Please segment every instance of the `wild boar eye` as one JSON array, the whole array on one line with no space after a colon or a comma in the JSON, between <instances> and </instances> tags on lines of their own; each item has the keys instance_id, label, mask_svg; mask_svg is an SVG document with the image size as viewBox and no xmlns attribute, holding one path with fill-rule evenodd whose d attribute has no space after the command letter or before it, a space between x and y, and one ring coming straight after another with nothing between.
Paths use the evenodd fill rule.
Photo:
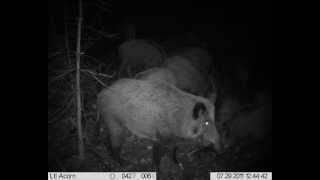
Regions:
<instances>
[{"instance_id":1,"label":"wild boar eye","mask_svg":"<svg viewBox=\"0 0 320 180\"><path fill-rule=\"evenodd\" d=\"M209 122L207 121L205 121L205 126L208 126L209 124Z\"/></svg>"}]
</instances>

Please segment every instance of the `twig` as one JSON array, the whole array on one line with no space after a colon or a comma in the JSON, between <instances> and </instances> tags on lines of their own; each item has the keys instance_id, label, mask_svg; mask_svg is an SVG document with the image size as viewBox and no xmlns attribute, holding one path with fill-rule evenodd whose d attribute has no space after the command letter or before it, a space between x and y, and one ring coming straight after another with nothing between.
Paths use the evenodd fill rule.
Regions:
<instances>
[{"instance_id":1,"label":"twig","mask_svg":"<svg viewBox=\"0 0 320 180\"><path fill-rule=\"evenodd\" d=\"M197 147L196 149L186 154L188 158L188 159L192 159L192 155L199 150Z\"/></svg>"},{"instance_id":2,"label":"twig","mask_svg":"<svg viewBox=\"0 0 320 180\"><path fill-rule=\"evenodd\" d=\"M58 68L60 69L56 68L56 69L50 68L50 64L48 67L48 69L49 73L53 73L57 76L58 75L66 72L67 71L71 70L72 68L67 66L66 66L62 68ZM74 68L73 68L74 71L76 69Z\"/></svg>"},{"instance_id":3,"label":"twig","mask_svg":"<svg viewBox=\"0 0 320 180\"><path fill-rule=\"evenodd\" d=\"M88 29L93 31L102 36L106 38L114 38L120 35L119 33L108 34L108 33L98 30L90 26L84 26L81 28L86 29ZM69 25L76 25L76 23L66 23Z\"/></svg>"},{"instance_id":4,"label":"twig","mask_svg":"<svg viewBox=\"0 0 320 180\"><path fill-rule=\"evenodd\" d=\"M103 36L103 37L110 38L114 38L120 35L118 33L108 34L105 32L98 30L91 26L85 26L84 28L91 30Z\"/></svg>"},{"instance_id":5,"label":"twig","mask_svg":"<svg viewBox=\"0 0 320 180\"><path fill-rule=\"evenodd\" d=\"M48 59L50 59L54 58L54 57L65 53L66 52L60 51L56 51L54 52L48 53ZM49 49L48 52L50 51Z\"/></svg>"},{"instance_id":6,"label":"twig","mask_svg":"<svg viewBox=\"0 0 320 180\"><path fill-rule=\"evenodd\" d=\"M50 84L56 81L61 78L62 78L72 72L76 70L74 69L68 69L70 70L65 70L65 72L63 72L59 75L55 76L49 83Z\"/></svg>"},{"instance_id":7,"label":"twig","mask_svg":"<svg viewBox=\"0 0 320 180\"><path fill-rule=\"evenodd\" d=\"M116 72L113 72L112 75L108 75L103 73L98 73L95 75L109 78L113 78L116 74Z\"/></svg>"},{"instance_id":8,"label":"twig","mask_svg":"<svg viewBox=\"0 0 320 180\"><path fill-rule=\"evenodd\" d=\"M88 69L81 69L81 71L86 72L92 74L96 76L101 76L109 78L113 78L115 74L115 73L114 71L112 75L110 75L101 73L97 73L92 71Z\"/></svg>"},{"instance_id":9,"label":"twig","mask_svg":"<svg viewBox=\"0 0 320 180\"><path fill-rule=\"evenodd\" d=\"M95 74L89 70L85 71L86 70L81 70L81 71L89 74L90 75L98 82L103 86L106 87L106 86L101 80L97 78Z\"/></svg>"},{"instance_id":10,"label":"twig","mask_svg":"<svg viewBox=\"0 0 320 180\"><path fill-rule=\"evenodd\" d=\"M113 11L108 7L101 7L103 6L96 3L86 3L87 7L88 5L92 5L95 6L99 8L105 12L107 13L111 13Z\"/></svg>"},{"instance_id":11,"label":"twig","mask_svg":"<svg viewBox=\"0 0 320 180\"><path fill-rule=\"evenodd\" d=\"M102 62L100 61L96 58L92 56L84 54L83 56L84 56L93 60L98 63L98 62Z\"/></svg>"}]
</instances>

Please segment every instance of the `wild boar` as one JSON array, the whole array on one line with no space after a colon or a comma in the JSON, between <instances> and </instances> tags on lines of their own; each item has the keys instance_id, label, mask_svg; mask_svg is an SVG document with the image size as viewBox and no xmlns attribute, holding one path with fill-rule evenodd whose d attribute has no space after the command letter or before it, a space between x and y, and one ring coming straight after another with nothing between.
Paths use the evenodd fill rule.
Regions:
<instances>
[{"instance_id":1,"label":"wild boar","mask_svg":"<svg viewBox=\"0 0 320 180\"><path fill-rule=\"evenodd\" d=\"M120 75L132 77L134 75L138 72L154 67L157 67L163 64L166 54L162 47L156 43L151 41L141 40L133 39L135 40L130 40L123 43L119 46L118 52L119 58L120 58L122 62L120 66Z\"/></svg>"},{"instance_id":2,"label":"wild boar","mask_svg":"<svg viewBox=\"0 0 320 180\"><path fill-rule=\"evenodd\" d=\"M171 56L179 56L187 59L191 64L194 67L204 76L207 76L210 71L211 66L213 62L213 58L207 50L200 47L196 47L190 46L191 47L186 47L179 49L174 52L173 52Z\"/></svg>"},{"instance_id":3,"label":"wild boar","mask_svg":"<svg viewBox=\"0 0 320 180\"><path fill-rule=\"evenodd\" d=\"M174 142L181 139L192 141L203 140L211 142L219 152L220 148L220 136L215 126L215 121L214 117L215 109L214 105L207 99L187 93L168 83L152 83L147 81L134 79L120 79L107 88L101 91L98 95L98 108L101 114L102 119L106 124L109 130L112 150L112 155L121 163L120 150L125 137L125 132L129 132L137 137L151 140L154 142L153 155L155 166L159 169L161 154L158 148L167 142ZM178 162L174 157L173 159L177 164Z\"/></svg>"},{"instance_id":4,"label":"wild boar","mask_svg":"<svg viewBox=\"0 0 320 180\"><path fill-rule=\"evenodd\" d=\"M222 142L224 147L227 148L232 146L238 143L243 140L249 142L256 142L263 141L271 135L272 127L272 103L271 99L264 94L258 94L253 104L245 105L238 104L237 102L229 100L229 101L224 103L217 111L217 119L219 123L223 123L226 130L222 135Z\"/></svg>"},{"instance_id":5,"label":"wild boar","mask_svg":"<svg viewBox=\"0 0 320 180\"><path fill-rule=\"evenodd\" d=\"M136 74L134 78L151 82L156 82L160 83L162 82L166 83L171 84L177 87L177 79L175 75L170 69L162 67L155 67L157 68L152 68L142 72Z\"/></svg>"},{"instance_id":6,"label":"wild boar","mask_svg":"<svg viewBox=\"0 0 320 180\"><path fill-rule=\"evenodd\" d=\"M174 75L176 79L176 86L180 89L184 90L193 94L200 95L204 96L207 92L209 87L209 83L207 77L208 76L205 76L201 73L192 65L188 59L180 56L174 56L166 59L165 68L169 69Z\"/></svg>"}]
</instances>

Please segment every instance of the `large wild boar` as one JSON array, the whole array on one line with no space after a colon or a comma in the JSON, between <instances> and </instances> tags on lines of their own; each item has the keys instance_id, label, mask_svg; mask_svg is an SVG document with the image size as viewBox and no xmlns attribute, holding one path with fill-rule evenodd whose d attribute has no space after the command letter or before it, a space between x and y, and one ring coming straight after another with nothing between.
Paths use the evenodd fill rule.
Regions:
<instances>
[{"instance_id":1,"label":"large wild boar","mask_svg":"<svg viewBox=\"0 0 320 180\"><path fill-rule=\"evenodd\" d=\"M202 74L191 64L189 60L180 56L173 56L175 57L167 58L166 61L165 67L171 71L174 75L176 79L177 87L181 89L194 94L203 95L206 93L208 86L209 88L209 84L206 80L207 77Z\"/></svg>"},{"instance_id":2,"label":"large wild boar","mask_svg":"<svg viewBox=\"0 0 320 180\"><path fill-rule=\"evenodd\" d=\"M171 57L165 60L165 66L169 69L175 74L177 81L177 87L182 89L187 90L192 93L202 95L206 95L211 85L209 79L209 74L210 74L213 62L213 58L212 57L207 50L199 47L186 47L179 50L175 51L177 52L172 53Z\"/></svg>"},{"instance_id":3,"label":"large wild boar","mask_svg":"<svg viewBox=\"0 0 320 180\"><path fill-rule=\"evenodd\" d=\"M118 50L119 58L120 58L122 62L120 66L120 74L122 74L128 76L132 76L137 73L150 68L159 66L163 63L166 56L166 54L163 49L159 45L154 42L144 40L140 40L134 39L135 40L130 40L125 42L120 45Z\"/></svg>"},{"instance_id":4,"label":"large wild boar","mask_svg":"<svg viewBox=\"0 0 320 180\"><path fill-rule=\"evenodd\" d=\"M187 59L179 56L175 56L167 59L166 61L167 63L161 67L157 68L152 68L142 72L136 74L135 78L137 79L146 80L150 82L166 82L171 84L182 90L193 94L200 95L204 96L207 92L210 84L206 81L207 77L203 76Z\"/></svg>"},{"instance_id":5,"label":"large wild boar","mask_svg":"<svg viewBox=\"0 0 320 180\"><path fill-rule=\"evenodd\" d=\"M179 49L172 53L172 56L179 56L187 59L191 64L194 67L203 75L207 76L209 72L213 62L213 59L209 52L205 49L198 47L186 47Z\"/></svg>"},{"instance_id":6,"label":"large wild boar","mask_svg":"<svg viewBox=\"0 0 320 180\"><path fill-rule=\"evenodd\" d=\"M220 123L224 123L227 130L222 135L222 142L225 148L232 146L238 143L243 140L249 142L257 142L262 141L271 136L272 126L272 100L270 96L265 94L258 94L255 98L255 103L248 105L242 105L237 102L230 99L225 101L222 105L217 111L217 119L219 119Z\"/></svg>"},{"instance_id":7,"label":"large wild boar","mask_svg":"<svg viewBox=\"0 0 320 180\"><path fill-rule=\"evenodd\" d=\"M171 54L171 57L165 59L165 63L160 67L152 68L142 72L136 74L135 78L147 80L152 81L161 81L168 82L173 84L180 89L195 94L203 96L207 94L211 85L209 81L209 73L212 63L212 58L210 54L205 50L201 48L197 47L189 47L178 50Z\"/></svg>"},{"instance_id":8,"label":"large wild boar","mask_svg":"<svg viewBox=\"0 0 320 180\"><path fill-rule=\"evenodd\" d=\"M177 79L175 75L170 69L163 67L155 67L157 68L152 68L142 72L136 74L134 78L137 79L144 80L150 82L155 82L160 83L162 82L171 84L177 87L178 83L177 84Z\"/></svg>"},{"instance_id":9,"label":"large wild boar","mask_svg":"<svg viewBox=\"0 0 320 180\"><path fill-rule=\"evenodd\" d=\"M209 53L205 50L201 48L195 47L189 47L178 50L171 54L171 57L165 59L164 64L159 67L151 68L141 72L135 75L135 79L141 79L150 81L165 82L171 83L180 89L189 92L193 94L205 96L208 92L211 85L209 81L209 75L210 67L212 62L212 58Z\"/></svg>"},{"instance_id":10,"label":"large wild boar","mask_svg":"<svg viewBox=\"0 0 320 180\"><path fill-rule=\"evenodd\" d=\"M120 79L98 94L98 106L102 119L106 124L110 133L112 152L113 156L121 163L119 152L125 137L125 132L129 132L139 138L144 138L154 141L153 154L154 162L157 168L159 167L162 154L158 151L162 145L168 142L173 142L184 139L189 141L194 140L203 140L207 142L211 142L219 152L220 148L220 136L216 129L215 124L214 113L215 109L213 104L208 100L204 98L187 93L170 84L162 83L152 83L144 80L128 79ZM173 162L178 163L174 155Z\"/></svg>"}]
</instances>

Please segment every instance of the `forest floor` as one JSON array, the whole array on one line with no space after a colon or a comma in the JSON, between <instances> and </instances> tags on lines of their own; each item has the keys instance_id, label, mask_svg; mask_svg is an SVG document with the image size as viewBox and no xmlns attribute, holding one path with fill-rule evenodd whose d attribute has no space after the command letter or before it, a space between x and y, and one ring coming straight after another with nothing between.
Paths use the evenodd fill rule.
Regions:
<instances>
[{"instance_id":1,"label":"forest floor","mask_svg":"<svg viewBox=\"0 0 320 180\"><path fill-rule=\"evenodd\" d=\"M157 179L164 180L172 180L185 179L202 180L209 179L209 172L261 172L272 172L272 159L271 142L262 142L264 143L246 144L242 143L226 150L222 153L218 154L213 151L207 150L200 151L190 156L190 151L195 148L189 144L181 145L177 152L177 160L183 164L183 169L174 163L168 156L164 156L161 161L160 172L157 172ZM86 156L85 160L80 161L76 154L72 156L64 158L64 161L57 162L55 166L49 167L49 171L67 171L71 172L75 171L96 172L155 172L156 170L152 162L152 147L150 141L140 140L133 137L129 137L124 144L121 152L121 156L125 163L121 166L115 161L113 159L107 149L103 144L92 146L87 146L86 151Z\"/></svg>"}]
</instances>

